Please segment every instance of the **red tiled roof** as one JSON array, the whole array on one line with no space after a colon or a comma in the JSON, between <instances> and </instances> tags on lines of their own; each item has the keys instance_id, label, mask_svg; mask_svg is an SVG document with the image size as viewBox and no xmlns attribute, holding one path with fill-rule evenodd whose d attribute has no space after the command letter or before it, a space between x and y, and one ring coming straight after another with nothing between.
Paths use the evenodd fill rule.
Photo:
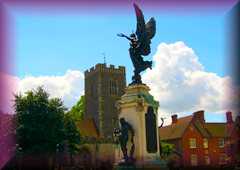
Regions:
<instances>
[{"instance_id":1,"label":"red tiled roof","mask_svg":"<svg viewBox=\"0 0 240 170\"><path fill-rule=\"evenodd\" d=\"M227 124L225 123L205 123L204 126L210 133L212 137L227 137L228 135L228 133L230 129L227 129Z\"/></svg>"},{"instance_id":2,"label":"red tiled roof","mask_svg":"<svg viewBox=\"0 0 240 170\"><path fill-rule=\"evenodd\" d=\"M209 130L204 127L205 123L204 124L201 122L197 120L196 120L192 122L194 123L193 124L196 129L201 133L203 137L209 138L211 135L212 134L208 131Z\"/></svg>"},{"instance_id":3,"label":"red tiled roof","mask_svg":"<svg viewBox=\"0 0 240 170\"><path fill-rule=\"evenodd\" d=\"M193 116L191 114L190 116L182 117L184 118L179 118L176 123L172 124L171 125L160 128L159 129L160 140L169 140L174 139L181 138L185 130L188 126L192 120Z\"/></svg>"},{"instance_id":4,"label":"red tiled roof","mask_svg":"<svg viewBox=\"0 0 240 170\"><path fill-rule=\"evenodd\" d=\"M76 124L81 135L81 136L86 137L90 137L99 138L99 134L95 123L94 120L95 119L89 118L85 119L84 119L76 122Z\"/></svg>"}]
</instances>

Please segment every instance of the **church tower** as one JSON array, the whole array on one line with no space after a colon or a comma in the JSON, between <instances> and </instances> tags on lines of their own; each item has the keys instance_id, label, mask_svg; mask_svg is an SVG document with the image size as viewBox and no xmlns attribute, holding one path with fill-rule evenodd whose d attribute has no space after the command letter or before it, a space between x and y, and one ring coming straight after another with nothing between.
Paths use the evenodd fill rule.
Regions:
<instances>
[{"instance_id":1,"label":"church tower","mask_svg":"<svg viewBox=\"0 0 240 170\"><path fill-rule=\"evenodd\" d=\"M125 67L121 66L115 69L114 65L110 65L110 67L107 67L106 64L98 64L89 70L85 71L85 102L86 100L85 114L84 116L88 118L93 118L99 131L101 135L108 138L112 137L113 129L117 125L118 117L118 111L116 107L116 101L120 99L120 97L124 94L124 90L126 86Z\"/></svg>"}]
</instances>

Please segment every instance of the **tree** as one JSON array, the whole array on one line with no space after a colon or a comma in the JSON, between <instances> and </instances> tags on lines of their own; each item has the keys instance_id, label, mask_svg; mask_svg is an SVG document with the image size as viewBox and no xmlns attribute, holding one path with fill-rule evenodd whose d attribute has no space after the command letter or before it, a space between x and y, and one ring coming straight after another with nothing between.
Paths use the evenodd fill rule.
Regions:
<instances>
[{"instance_id":1,"label":"tree","mask_svg":"<svg viewBox=\"0 0 240 170\"><path fill-rule=\"evenodd\" d=\"M85 97L83 96L81 96L79 100L77 102L65 116L65 122L64 120L65 127L67 144L69 153L70 153L71 159L71 164L73 164L73 155L78 152L79 152L79 147L81 143L81 137L79 132L76 126L75 122L76 122L83 119L84 112L85 108Z\"/></svg>"},{"instance_id":2,"label":"tree","mask_svg":"<svg viewBox=\"0 0 240 170\"><path fill-rule=\"evenodd\" d=\"M68 113L72 118L74 121L81 120L83 119L85 107L85 96L83 96L85 95L81 96L79 100L77 102L71 109Z\"/></svg>"},{"instance_id":3,"label":"tree","mask_svg":"<svg viewBox=\"0 0 240 170\"><path fill-rule=\"evenodd\" d=\"M69 114L66 114L64 119L65 135L65 136L67 143L68 152L70 153L71 160L71 164L73 164L73 155L77 153L79 150L79 146L81 143L81 137L79 131L77 129L75 122Z\"/></svg>"},{"instance_id":4,"label":"tree","mask_svg":"<svg viewBox=\"0 0 240 170\"><path fill-rule=\"evenodd\" d=\"M15 108L17 120L17 130L16 128L17 136L17 143L19 147L23 153L55 153L57 144L63 144L65 138L64 121L64 112L66 109L63 105L61 99L55 98L49 99L49 94L41 87L39 87L35 90L29 91L24 94L26 95L15 95Z\"/></svg>"},{"instance_id":5,"label":"tree","mask_svg":"<svg viewBox=\"0 0 240 170\"><path fill-rule=\"evenodd\" d=\"M174 149L174 145L172 144L171 144L164 142L160 142L161 146L161 155L166 157L172 154Z\"/></svg>"}]
</instances>

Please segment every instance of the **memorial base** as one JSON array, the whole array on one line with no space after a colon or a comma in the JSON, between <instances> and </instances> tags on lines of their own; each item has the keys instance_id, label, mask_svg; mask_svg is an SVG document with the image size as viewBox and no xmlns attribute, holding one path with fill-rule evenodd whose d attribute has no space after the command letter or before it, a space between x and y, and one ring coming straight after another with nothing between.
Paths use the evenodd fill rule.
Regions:
<instances>
[{"instance_id":1,"label":"memorial base","mask_svg":"<svg viewBox=\"0 0 240 170\"><path fill-rule=\"evenodd\" d=\"M166 164L160 159L158 131L157 122L159 102L155 101L153 97L149 92L150 90L148 86L144 84L137 84L135 85L131 85L127 87L125 93L118 102L117 105L120 112L119 115L119 120L123 118L131 125L134 130L135 135L134 136L134 141L135 147L133 157L136 161L133 165L128 165L120 163L123 157L122 153L120 149L116 150L116 169L134 169L132 168L139 169L161 169L166 170ZM128 146L127 150L128 152L132 149Z\"/></svg>"},{"instance_id":2,"label":"memorial base","mask_svg":"<svg viewBox=\"0 0 240 170\"><path fill-rule=\"evenodd\" d=\"M114 166L114 170L169 170L169 167L168 169L166 161L162 160L154 160L156 161L145 162L145 164L144 165L124 164L118 164Z\"/></svg>"}]
</instances>

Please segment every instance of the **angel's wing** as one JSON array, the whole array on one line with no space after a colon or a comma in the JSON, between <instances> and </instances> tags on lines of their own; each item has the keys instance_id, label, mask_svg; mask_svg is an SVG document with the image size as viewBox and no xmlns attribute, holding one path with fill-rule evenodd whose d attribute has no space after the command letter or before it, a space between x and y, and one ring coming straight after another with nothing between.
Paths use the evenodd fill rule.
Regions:
<instances>
[{"instance_id":1,"label":"angel's wing","mask_svg":"<svg viewBox=\"0 0 240 170\"><path fill-rule=\"evenodd\" d=\"M140 8L134 3L134 6L137 19L137 25L136 34L140 43L140 49L141 55L148 55L150 52L150 48L151 38L155 35L156 29L156 24L154 18L151 18L147 24L145 26L145 23L144 16Z\"/></svg>"},{"instance_id":2,"label":"angel's wing","mask_svg":"<svg viewBox=\"0 0 240 170\"><path fill-rule=\"evenodd\" d=\"M154 18L153 17L151 18L150 19L147 23L145 27L146 33L147 31L147 36L149 40L153 38L156 32L156 22Z\"/></svg>"},{"instance_id":3,"label":"angel's wing","mask_svg":"<svg viewBox=\"0 0 240 170\"><path fill-rule=\"evenodd\" d=\"M140 41L145 38L144 35L145 33L146 35L145 24L144 16L140 8L134 3L134 7L136 15L137 20L137 24L136 33L137 36Z\"/></svg>"}]
</instances>

